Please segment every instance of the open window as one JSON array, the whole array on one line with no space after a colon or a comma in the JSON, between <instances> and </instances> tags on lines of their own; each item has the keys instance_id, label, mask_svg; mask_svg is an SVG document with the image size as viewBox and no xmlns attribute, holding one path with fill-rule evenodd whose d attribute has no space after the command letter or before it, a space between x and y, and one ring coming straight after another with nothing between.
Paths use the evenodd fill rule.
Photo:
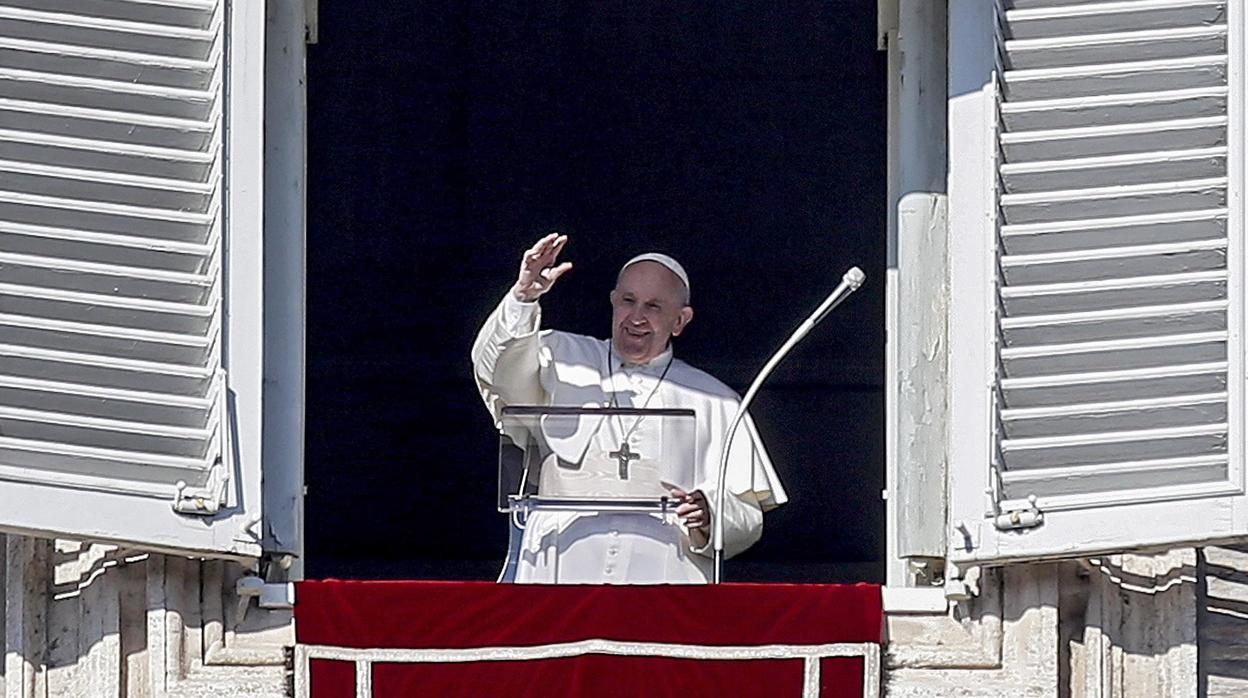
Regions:
<instances>
[{"instance_id":1,"label":"open window","mask_svg":"<svg viewBox=\"0 0 1248 698\"><path fill-rule=\"evenodd\" d=\"M950 39L949 182L950 300L950 558L956 562L1033 559L1206 542L1248 534L1248 507L1244 484L1245 62L1246 14L1243 3L1203 1L1074 4L1057 0L996 0L951 5L950 30L969 40Z\"/></svg>"},{"instance_id":2,"label":"open window","mask_svg":"<svg viewBox=\"0 0 1248 698\"><path fill-rule=\"evenodd\" d=\"M0 530L103 540L209 555L259 555L261 548L260 400L262 387L264 12L262 4L209 0L156 6L143 2L26 4L0 9L5 29L4 63L0 76L0 183Z\"/></svg>"}]
</instances>

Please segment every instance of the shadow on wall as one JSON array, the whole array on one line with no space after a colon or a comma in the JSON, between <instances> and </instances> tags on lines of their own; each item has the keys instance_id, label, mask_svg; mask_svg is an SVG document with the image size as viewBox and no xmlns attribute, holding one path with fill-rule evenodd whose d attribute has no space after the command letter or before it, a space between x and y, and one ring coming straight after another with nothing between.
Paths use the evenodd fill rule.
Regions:
<instances>
[{"instance_id":1,"label":"shadow on wall","mask_svg":"<svg viewBox=\"0 0 1248 698\"><path fill-rule=\"evenodd\" d=\"M1198 604L1200 696L1212 698L1248 695L1248 544L1235 546L1205 548L1199 552L1200 583Z\"/></svg>"}]
</instances>

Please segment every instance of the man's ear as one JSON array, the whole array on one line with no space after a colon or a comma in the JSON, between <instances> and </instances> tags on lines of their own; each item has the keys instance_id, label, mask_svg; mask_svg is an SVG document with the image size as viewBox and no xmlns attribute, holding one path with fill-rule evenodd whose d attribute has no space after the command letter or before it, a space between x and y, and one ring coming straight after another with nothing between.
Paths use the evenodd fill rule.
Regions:
<instances>
[{"instance_id":1,"label":"man's ear","mask_svg":"<svg viewBox=\"0 0 1248 698\"><path fill-rule=\"evenodd\" d=\"M691 322L693 315L693 310L691 306L684 306L681 310L678 318L672 332L672 336L679 336L685 327Z\"/></svg>"},{"instance_id":2,"label":"man's ear","mask_svg":"<svg viewBox=\"0 0 1248 698\"><path fill-rule=\"evenodd\" d=\"M614 307L616 300L618 291L613 289L609 294L609 303Z\"/></svg>"}]
</instances>

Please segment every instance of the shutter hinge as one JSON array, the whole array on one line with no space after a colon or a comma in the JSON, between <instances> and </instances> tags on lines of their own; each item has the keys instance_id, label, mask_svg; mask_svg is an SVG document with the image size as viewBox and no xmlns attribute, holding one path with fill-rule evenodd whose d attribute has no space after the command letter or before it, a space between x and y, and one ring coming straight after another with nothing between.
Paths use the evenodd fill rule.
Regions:
<instances>
[{"instance_id":1,"label":"shutter hinge","mask_svg":"<svg viewBox=\"0 0 1248 698\"><path fill-rule=\"evenodd\" d=\"M1044 523L1044 514L1036 505L1037 499L1035 495L1030 495L1027 501L1028 505L1023 508L1001 509L994 518L994 525L999 530L1013 530L1038 527Z\"/></svg>"},{"instance_id":2,"label":"shutter hinge","mask_svg":"<svg viewBox=\"0 0 1248 698\"><path fill-rule=\"evenodd\" d=\"M220 457L217 457L209 469L207 481L203 487L190 489L185 481L178 481L175 486L176 490L172 503L173 510L177 513L187 515L209 516L217 514L226 503L226 489L228 478L225 467Z\"/></svg>"}]
</instances>

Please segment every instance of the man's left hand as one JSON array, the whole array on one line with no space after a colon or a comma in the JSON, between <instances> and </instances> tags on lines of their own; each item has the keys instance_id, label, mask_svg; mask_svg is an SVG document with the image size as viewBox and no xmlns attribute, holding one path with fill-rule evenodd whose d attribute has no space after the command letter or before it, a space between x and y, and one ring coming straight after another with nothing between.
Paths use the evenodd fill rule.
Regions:
<instances>
[{"instance_id":1,"label":"man's left hand","mask_svg":"<svg viewBox=\"0 0 1248 698\"><path fill-rule=\"evenodd\" d=\"M670 486L669 491L671 497L678 500L679 504L675 510L676 514L691 531L700 531L704 534L709 529L710 521L709 505L705 494L699 489L687 492L678 487Z\"/></svg>"}]
</instances>

